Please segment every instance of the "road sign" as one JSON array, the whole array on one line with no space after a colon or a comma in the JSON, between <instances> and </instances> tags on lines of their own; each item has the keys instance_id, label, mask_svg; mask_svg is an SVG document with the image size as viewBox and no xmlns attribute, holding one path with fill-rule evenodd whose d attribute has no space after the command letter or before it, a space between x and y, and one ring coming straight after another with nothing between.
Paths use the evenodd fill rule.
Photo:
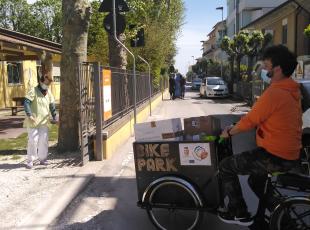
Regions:
<instances>
[{"instance_id":1,"label":"road sign","mask_svg":"<svg viewBox=\"0 0 310 230\"><path fill-rule=\"evenodd\" d=\"M112 0L104 0L101 4L99 8L99 12L113 12ZM117 13L118 12L128 12L129 10L129 8L127 4L124 0L115 0L115 5Z\"/></svg>"},{"instance_id":2,"label":"road sign","mask_svg":"<svg viewBox=\"0 0 310 230\"><path fill-rule=\"evenodd\" d=\"M131 47L140 47L145 46L144 33L144 28L142 28L138 30L136 36L130 41Z\"/></svg>"},{"instance_id":3,"label":"road sign","mask_svg":"<svg viewBox=\"0 0 310 230\"><path fill-rule=\"evenodd\" d=\"M125 18L124 16L120 14L116 14L116 31L117 35L118 35L124 32L126 27L126 23ZM109 34L113 35L114 31L113 20L113 13L111 13L107 15L104 20L103 25L105 29Z\"/></svg>"}]
</instances>

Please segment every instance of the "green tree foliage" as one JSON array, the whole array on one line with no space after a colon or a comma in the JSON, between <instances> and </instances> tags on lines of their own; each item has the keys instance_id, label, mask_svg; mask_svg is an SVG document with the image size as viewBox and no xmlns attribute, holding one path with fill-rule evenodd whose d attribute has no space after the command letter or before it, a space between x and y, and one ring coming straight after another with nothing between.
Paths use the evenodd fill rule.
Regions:
<instances>
[{"instance_id":1,"label":"green tree foliage","mask_svg":"<svg viewBox=\"0 0 310 230\"><path fill-rule=\"evenodd\" d=\"M206 76L208 70L208 66L209 62L206 58L201 58L197 60L196 64L192 66L192 68L193 72L197 74L197 75L201 75L202 77L202 75Z\"/></svg>"},{"instance_id":2,"label":"green tree foliage","mask_svg":"<svg viewBox=\"0 0 310 230\"><path fill-rule=\"evenodd\" d=\"M264 36L262 32L260 31L253 31L252 33L248 35L249 37L247 45L246 43L247 48L246 50L246 54L248 57L248 67L247 80L249 81L251 78L251 73L253 69L254 62L255 56L256 58L262 49L264 42Z\"/></svg>"},{"instance_id":3,"label":"green tree foliage","mask_svg":"<svg viewBox=\"0 0 310 230\"><path fill-rule=\"evenodd\" d=\"M308 36L306 37L310 38L310 24L305 28L304 32L305 36Z\"/></svg>"},{"instance_id":4,"label":"green tree foliage","mask_svg":"<svg viewBox=\"0 0 310 230\"><path fill-rule=\"evenodd\" d=\"M220 44L221 49L225 51L227 53L229 62L230 70L230 81L233 81L235 77L234 78L235 74L234 67L235 57L236 55L233 49L234 43L233 45L233 40L231 39L227 36L226 36L222 39L221 46Z\"/></svg>"},{"instance_id":5,"label":"green tree foliage","mask_svg":"<svg viewBox=\"0 0 310 230\"><path fill-rule=\"evenodd\" d=\"M39 0L30 6L31 11L31 15L32 15L34 19L34 23L33 25L35 29L32 33L32 35L52 41L60 43L62 38L62 23L61 25L62 17L62 4L61 0Z\"/></svg>"},{"instance_id":6,"label":"green tree foliage","mask_svg":"<svg viewBox=\"0 0 310 230\"><path fill-rule=\"evenodd\" d=\"M28 5L26 0L0 0L0 27L1 27L12 30L22 32L27 32L27 27L28 28L33 20L31 13L30 6Z\"/></svg>"},{"instance_id":7,"label":"green tree foliage","mask_svg":"<svg viewBox=\"0 0 310 230\"><path fill-rule=\"evenodd\" d=\"M0 27L28 34L34 36L49 40L56 42L61 42L62 35L61 14L61 0L39 0L33 4L28 4L26 0L0 0Z\"/></svg>"},{"instance_id":8,"label":"green tree foliage","mask_svg":"<svg viewBox=\"0 0 310 230\"><path fill-rule=\"evenodd\" d=\"M191 81L195 78L196 74L191 70L186 73L186 77L188 81Z\"/></svg>"},{"instance_id":9,"label":"green tree foliage","mask_svg":"<svg viewBox=\"0 0 310 230\"><path fill-rule=\"evenodd\" d=\"M175 42L178 36L184 17L184 5L182 0L169 1L163 0L146 1L144 0L127 0L128 4L131 10L126 14L126 18L129 24L137 25L136 30L126 32L127 41L129 47L129 39L134 36L139 28L144 28L145 32L145 46L140 48L133 48L134 53L141 56L150 62L152 73L155 78L155 83L159 82L160 73L162 68L168 68L173 63L173 59L177 52ZM141 71L146 71L146 65L138 62L137 69ZM129 65L133 64L131 59L129 59Z\"/></svg>"},{"instance_id":10,"label":"green tree foliage","mask_svg":"<svg viewBox=\"0 0 310 230\"><path fill-rule=\"evenodd\" d=\"M103 22L105 15L101 13L98 12L99 7L101 2L97 1L93 1L91 4L92 8L92 13L89 30L88 33L88 54L90 58L90 60L94 60L99 61L102 65L107 66L109 63L109 59L108 36L106 32L103 27Z\"/></svg>"},{"instance_id":11,"label":"green tree foliage","mask_svg":"<svg viewBox=\"0 0 310 230\"><path fill-rule=\"evenodd\" d=\"M247 54L248 50L249 34L247 31L241 31L236 35L234 36L233 40L233 44L232 48L235 53L236 63L236 70L237 82L240 78L240 71L241 59Z\"/></svg>"},{"instance_id":12,"label":"green tree foliage","mask_svg":"<svg viewBox=\"0 0 310 230\"><path fill-rule=\"evenodd\" d=\"M177 51L175 43L180 31L184 18L184 4L182 0L126 0L130 8L130 12L125 13L127 25L132 24L137 26L134 31L125 30L127 47L130 46L129 42L136 34L139 28L144 28L145 32L145 47L131 49L136 55L140 55L148 61L151 65L152 73L155 77L157 83L163 68L167 69L172 63ZM61 0L39 0L32 4L27 4L27 0L0 0L0 27L6 28L38 37L56 42L61 42L62 38L62 23L61 25L62 15L61 8L62 4ZM91 2L92 8L92 13L88 38L88 55L92 61L99 61L104 65L108 65L109 63L108 53L109 55L108 36L103 27L103 20L106 15L98 12L101 1L95 0ZM144 63L137 62L137 69L141 71L146 71L146 67ZM132 60L129 58L129 65L132 65Z\"/></svg>"},{"instance_id":13,"label":"green tree foliage","mask_svg":"<svg viewBox=\"0 0 310 230\"><path fill-rule=\"evenodd\" d=\"M210 62L208 66L208 72L207 76L221 76L221 64L219 62L211 61Z\"/></svg>"},{"instance_id":14,"label":"green tree foliage","mask_svg":"<svg viewBox=\"0 0 310 230\"><path fill-rule=\"evenodd\" d=\"M241 59L245 56L249 56L248 74L250 77L253 66L254 59L261 56L263 51L270 43L272 39L272 35L268 34L263 35L262 31L255 31L251 32L245 31L241 31L231 39L227 36L222 40L221 47L227 54L229 57L230 62L231 76L234 76L234 61L236 61L236 80L239 80L241 71L240 69Z\"/></svg>"}]
</instances>

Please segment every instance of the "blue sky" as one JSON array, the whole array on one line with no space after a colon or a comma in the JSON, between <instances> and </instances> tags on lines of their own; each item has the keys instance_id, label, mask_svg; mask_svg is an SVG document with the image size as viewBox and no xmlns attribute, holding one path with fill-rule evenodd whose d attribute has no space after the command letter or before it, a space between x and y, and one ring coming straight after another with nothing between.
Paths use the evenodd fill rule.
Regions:
<instances>
[{"instance_id":1,"label":"blue sky","mask_svg":"<svg viewBox=\"0 0 310 230\"><path fill-rule=\"evenodd\" d=\"M226 17L227 11L226 4L226 0L184 0L186 9L185 16L185 24L182 26L181 33L177 41L178 54L175 59L176 61L175 67L183 74L186 74L189 65L193 64L193 60L192 55L195 58L201 57L202 53L201 49L202 47L200 40L207 40L207 35L211 30L216 23L221 20L221 10L215 10L216 7L223 6L224 8L224 20ZM31 4L37 0L26 0Z\"/></svg>"},{"instance_id":2,"label":"blue sky","mask_svg":"<svg viewBox=\"0 0 310 230\"><path fill-rule=\"evenodd\" d=\"M192 55L195 59L202 56L202 52L201 50L202 46L200 41L207 39L207 35L211 30L216 23L221 20L222 15L220 10L215 10L216 7L223 6L224 8L224 19L226 18L227 12L226 4L226 0L184 0L186 9L185 16L185 24L183 25L181 34L177 42L178 53L175 59L176 61L175 67L183 74L186 74L189 65L193 64L193 60Z\"/></svg>"}]
</instances>

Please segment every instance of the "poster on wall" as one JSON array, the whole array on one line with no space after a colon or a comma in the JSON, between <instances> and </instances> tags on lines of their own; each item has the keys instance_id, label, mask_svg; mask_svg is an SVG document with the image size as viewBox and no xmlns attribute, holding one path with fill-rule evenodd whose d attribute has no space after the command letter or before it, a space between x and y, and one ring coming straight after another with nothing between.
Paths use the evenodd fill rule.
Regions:
<instances>
[{"instance_id":1,"label":"poster on wall","mask_svg":"<svg viewBox=\"0 0 310 230\"><path fill-rule=\"evenodd\" d=\"M111 91L111 70L105 69L103 69L102 72L103 95L103 106L104 110L103 119L106 120L107 120L112 117L112 110Z\"/></svg>"},{"instance_id":2,"label":"poster on wall","mask_svg":"<svg viewBox=\"0 0 310 230\"><path fill-rule=\"evenodd\" d=\"M304 72L303 67L304 67L303 65L303 61L298 61L298 64L296 68L296 79L302 79L303 77Z\"/></svg>"},{"instance_id":3,"label":"poster on wall","mask_svg":"<svg viewBox=\"0 0 310 230\"><path fill-rule=\"evenodd\" d=\"M211 162L210 145L209 143L181 143L183 144L179 144L180 164L184 166L196 165L207 166L211 166Z\"/></svg>"}]
</instances>

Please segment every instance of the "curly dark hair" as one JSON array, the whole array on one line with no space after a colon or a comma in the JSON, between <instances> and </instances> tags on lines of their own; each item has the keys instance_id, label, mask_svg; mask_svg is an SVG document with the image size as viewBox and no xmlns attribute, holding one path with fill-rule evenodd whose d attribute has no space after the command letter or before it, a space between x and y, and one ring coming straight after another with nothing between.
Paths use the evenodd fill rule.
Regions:
<instances>
[{"instance_id":1,"label":"curly dark hair","mask_svg":"<svg viewBox=\"0 0 310 230\"><path fill-rule=\"evenodd\" d=\"M272 46L266 49L263 55L263 60L269 59L274 67L279 66L281 67L283 73L286 77L290 77L293 73L298 63L297 64L297 59L295 54L289 50L286 46L282 45L275 45L277 46Z\"/></svg>"}]
</instances>

